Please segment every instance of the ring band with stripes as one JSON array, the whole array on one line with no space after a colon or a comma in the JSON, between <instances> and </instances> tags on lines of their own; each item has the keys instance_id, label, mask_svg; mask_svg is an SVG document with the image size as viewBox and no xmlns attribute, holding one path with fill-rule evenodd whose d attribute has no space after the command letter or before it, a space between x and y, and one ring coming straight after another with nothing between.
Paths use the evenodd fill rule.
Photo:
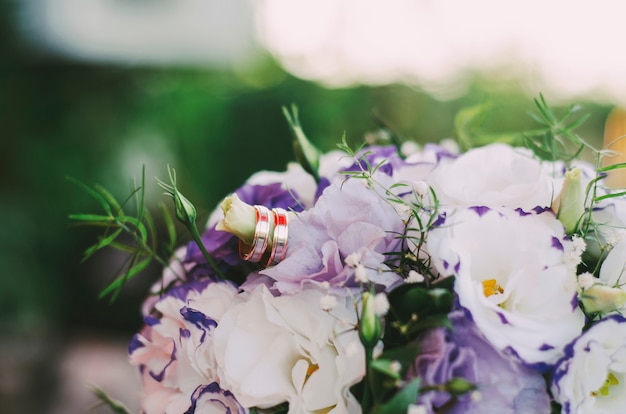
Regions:
<instances>
[{"instance_id":1,"label":"ring band with stripes","mask_svg":"<svg viewBox=\"0 0 626 414\"><path fill-rule=\"evenodd\" d=\"M265 206L259 205L255 205L254 207L256 211L256 224L253 242L252 245L248 245L240 240L239 243L239 252L242 259L252 262L258 262L264 254L269 242L270 224L269 218L270 211Z\"/></svg>"},{"instance_id":2,"label":"ring band with stripes","mask_svg":"<svg viewBox=\"0 0 626 414\"><path fill-rule=\"evenodd\" d=\"M274 219L274 227L272 248L270 256L267 263L267 266L271 266L280 262L284 259L287 251L288 231L288 216L287 211L281 208L274 208L272 211Z\"/></svg>"}]
</instances>

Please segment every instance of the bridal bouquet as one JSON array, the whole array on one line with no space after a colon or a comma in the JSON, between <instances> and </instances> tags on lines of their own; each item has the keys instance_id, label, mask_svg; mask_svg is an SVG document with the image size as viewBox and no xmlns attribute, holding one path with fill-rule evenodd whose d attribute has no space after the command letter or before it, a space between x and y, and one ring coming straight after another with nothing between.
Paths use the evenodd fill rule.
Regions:
<instances>
[{"instance_id":1,"label":"bridal bouquet","mask_svg":"<svg viewBox=\"0 0 626 414\"><path fill-rule=\"evenodd\" d=\"M521 135L523 146L495 142L462 152L450 140L437 144L372 145L355 150L342 143L339 150L321 154L307 141L294 112L285 112L294 135L299 163L289 164L284 172L258 172L222 201L202 231L195 230L196 208L179 191L172 171L170 184L160 183L174 201L176 217L190 229L193 241L176 249L143 306L144 325L129 344L130 362L138 368L143 384L142 410L146 413L551 413L619 413L626 407L626 319L620 314L626 307L626 236L626 198L616 187L622 163L610 161L617 151L592 149L573 131L581 122L558 119L542 98L538 101L540 128ZM109 230L89 252L108 246L123 248L116 238L122 230L133 231L138 242L130 268L103 293L112 293L154 258L148 246L151 218L125 216L113 198L101 188L87 188L107 209L106 216L76 215L73 219L94 222L107 220ZM583 149L595 155L595 164L576 159Z\"/></svg>"}]
</instances>

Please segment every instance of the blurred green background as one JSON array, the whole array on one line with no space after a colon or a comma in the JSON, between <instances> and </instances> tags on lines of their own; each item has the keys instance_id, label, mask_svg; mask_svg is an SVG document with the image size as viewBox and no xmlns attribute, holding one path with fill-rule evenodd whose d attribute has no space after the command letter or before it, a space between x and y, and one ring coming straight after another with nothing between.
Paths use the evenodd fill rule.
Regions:
<instances>
[{"instance_id":1,"label":"blurred green background","mask_svg":"<svg viewBox=\"0 0 626 414\"><path fill-rule=\"evenodd\" d=\"M167 164L177 169L180 189L199 208L201 224L223 196L227 195L253 173L261 169L282 170L293 157L290 134L280 106L298 104L305 133L322 150L333 150L344 132L351 143L360 143L366 133L377 129L373 114L402 137L424 143L454 136L454 116L460 108L487 101L495 103L484 128L493 131L519 130L534 127L528 112L533 110L532 97L514 81L495 81L473 74L467 91L453 98L440 100L413 86L398 84L331 89L291 76L268 54L261 51L252 66L233 68L96 63L70 59L38 48L17 30L15 1L0 4L0 250L0 406L11 412L47 412L58 398L59 366L69 343L84 334L128 340L141 325L140 305L150 284L158 278L161 269L153 267L130 283L113 305L96 297L119 268L121 257L106 251L81 264L82 251L96 240L97 230L71 226L69 213L99 212L99 205L65 177L73 177L87 184L101 184L123 200L145 164L150 206L154 210L163 197L153 177L165 178ZM601 138L603 123L611 105L583 102L584 110L593 114L580 133L595 142Z\"/></svg>"}]
</instances>

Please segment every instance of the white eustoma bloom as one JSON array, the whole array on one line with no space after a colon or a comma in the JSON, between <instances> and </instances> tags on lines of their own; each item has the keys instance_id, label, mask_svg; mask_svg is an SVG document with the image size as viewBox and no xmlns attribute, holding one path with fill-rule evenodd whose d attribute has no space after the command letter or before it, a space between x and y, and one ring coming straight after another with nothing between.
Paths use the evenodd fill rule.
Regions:
<instances>
[{"instance_id":1,"label":"white eustoma bloom","mask_svg":"<svg viewBox=\"0 0 626 414\"><path fill-rule=\"evenodd\" d=\"M552 178L554 166L538 161L528 149L514 148L504 144L496 143L468 151L451 162L441 163L435 168L427 181L434 189L442 206L462 206L485 205L500 207L521 208L527 212L537 207L546 207L551 205L553 197L558 195L560 188L555 188L557 182Z\"/></svg>"},{"instance_id":2,"label":"white eustoma bloom","mask_svg":"<svg viewBox=\"0 0 626 414\"><path fill-rule=\"evenodd\" d=\"M215 328L225 311L242 300L234 284L227 282L214 283L205 281L192 283L172 289L154 305L157 316L146 316L146 325L134 338L129 349L131 363L141 367L142 382L145 395L142 401L142 412L149 414L176 414L187 412L197 395L199 385L207 385L206 391L218 395L220 399L230 399L233 405L237 402L223 393L217 384L218 378L212 338ZM208 403L197 401L193 404L208 408ZM201 412L211 412L207 409Z\"/></svg>"},{"instance_id":3,"label":"white eustoma bloom","mask_svg":"<svg viewBox=\"0 0 626 414\"><path fill-rule=\"evenodd\" d=\"M352 344L359 343L357 331L353 329L357 321L356 312L348 299L344 298L329 312L320 309L320 300L325 293L311 289L305 290L293 295L274 297L265 286L261 285L251 292L248 301L235 306L225 313L215 331L214 340L215 353L219 370L220 386L232 392L235 398L245 407L269 408L284 402L289 402L289 413L361 413L360 405L349 391L349 387L361 380L365 374L364 351L362 345L355 351Z\"/></svg>"},{"instance_id":4,"label":"white eustoma bloom","mask_svg":"<svg viewBox=\"0 0 626 414\"><path fill-rule=\"evenodd\" d=\"M563 231L563 227L551 211L533 214L502 208L472 207L449 214L444 223L430 232L427 247L440 273L445 276L452 275L456 276L454 288L459 298L460 305L469 311L473 320L488 340L498 349L511 350L526 363L542 367L553 364L561 357L564 346L581 333L584 322L584 316L577 303L577 280L575 272L566 262L566 255L572 247Z\"/></svg>"},{"instance_id":5,"label":"white eustoma bloom","mask_svg":"<svg viewBox=\"0 0 626 414\"><path fill-rule=\"evenodd\" d=\"M562 413L581 414L590 413L594 414L623 413L626 406L626 320L621 316L614 315L598 322L566 348L566 355L558 364L554 374L551 388L556 401L562 404Z\"/></svg>"}]
</instances>

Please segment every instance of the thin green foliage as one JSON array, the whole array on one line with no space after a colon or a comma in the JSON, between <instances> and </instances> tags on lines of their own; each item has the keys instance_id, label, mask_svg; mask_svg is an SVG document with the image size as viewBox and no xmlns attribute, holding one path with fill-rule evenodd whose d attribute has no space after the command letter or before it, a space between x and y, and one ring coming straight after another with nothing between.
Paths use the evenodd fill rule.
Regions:
<instances>
[{"instance_id":1,"label":"thin green foliage","mask_svg":"<svg viewBox=\"0 0 626 414\"><path fill-rule=\"evenodd\" d=\"M109 396L105 391L98 387L92 385L92 391L96 397L100 400L100 405L104 405L110 408L114 413L121 414L132 414L132 412L121 402Z\"/></svg>"},{"instance_id":2,"label":"thin green foliage","mask_svg":"<svg viewBox=\"0 0 626 414\"><path fill-rule=\"evenodd\" d=\"M543 127L533 130L524 133L525 143L541 160L554 161L561 160L569 163L580 155L585 148L598 152L574 131L588 119L589 114L585 114L574 120L570 120L572 116L580 110L580 106L576 105L570 105L561 116L557 116L551 107L550 107L542 94L538 98L534 99L535 104L540 114L529 114L533 119Z\"/></svg>"},{"instance_id":3,"label":"thin green foliage","mask_svg":"<svg viewBox=\"0 0 626 414\"><path fill-rule=\"evenodd\" d=\"M83 262L104 248L112 248L129 256L124 265L116 274L111 282L100 292L99 297L103 298L109 296L111 303L117 298L126 282L139 274L155 261L164 266L168 266L168 259L172 253L176 244L176 232L171 220L166 219L169 239L165 246L160 246L155 223L152 216L146 207L145 196L145 166L142 170L141 184L134 184L130 194L123 202L119 202L113 195L100 185L89 186L72 178L67 179L75 184L98 202L105 214L70 214L69 218L80 225L104 229L96 242L85 250L83 257ZM124 212L124 208L128 205L130 201L134 201L134 215L129 215Z\"/></svg>"}]
</instances>

